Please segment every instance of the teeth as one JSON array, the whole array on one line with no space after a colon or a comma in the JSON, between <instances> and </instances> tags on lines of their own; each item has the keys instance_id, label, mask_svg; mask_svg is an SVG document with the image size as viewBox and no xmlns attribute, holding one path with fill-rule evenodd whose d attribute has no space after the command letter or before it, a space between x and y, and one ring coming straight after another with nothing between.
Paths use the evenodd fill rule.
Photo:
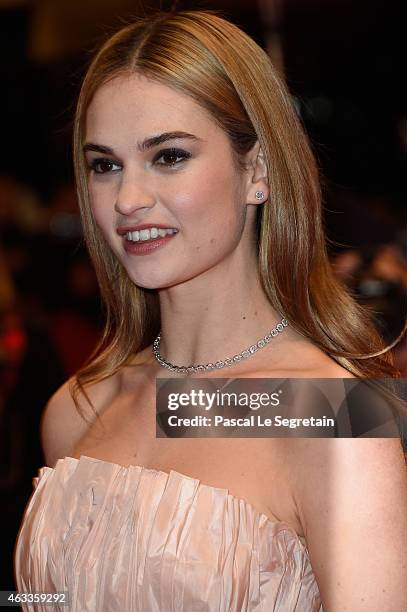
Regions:
<instances>
[{"instance_id":1,"label":"teeth","mask_svg":"<svg viewBox=\"0 0 407 612\"><path fill-rule=\"evenodd\" d=\"M150 239L150 230L148 229L144 229L139 231L139 237L140 241L142 241Z\"/></svg>"},{"instance_id":2,"label":"teeth","mask_svg":"<svg viewBox=\"0 0 407 612\"><path fill-rule=\"evenodd\" d=\"M170 228L166 229L153 227L152 228L131 232L127 232L126 236L128 240L133 242L144 241L161 237L165 237L167 235L171 235L177 233L178 230L174 228Z\"/></svg>"}]
</instances>

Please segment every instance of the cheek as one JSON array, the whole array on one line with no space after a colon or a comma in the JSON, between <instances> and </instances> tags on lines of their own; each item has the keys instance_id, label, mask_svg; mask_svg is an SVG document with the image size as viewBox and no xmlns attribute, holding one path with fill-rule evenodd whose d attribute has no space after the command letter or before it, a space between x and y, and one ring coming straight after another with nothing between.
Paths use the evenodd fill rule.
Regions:
<instances>
[{"instance_id":1,"label":"cheek","mask_svg":"<svg viewBox=\"0 0 407 612\"><path fill-rule=\"evenodd\" d=\"M112 211L114 210L111 203L111 199L106 189L99 189L90 183L89 188L89 198L91 210L96 223L106 236L107 229L112 222Z\"/></svg>"},{"instance_id":2,"label":"cheek","mask_svg":"<svg viewBox=\"0 0 407 612\"><path fill-rule=\"evenodd\" d=\"M212 259L228 253L236 247L241 238L244 227L244 211L237 204L239 197L226 190L215 190L209 187L196 196L193 201L183 203L189 205L184 207L182 213L179 209L179 218L182 222L186 247L186 253L199 253L202 257L205 253ZM197 258L197 264L201 261Z\"/></svg>"},{"instance_id":3,"label":"cheek","mask_svg":"<svg viewBox=\"0 0 407 612\"><path fill-rule=\"evenodd\" d=\"M95 223L112 251L116 256L120 257L121 249L120 250L121 242L115 231L114 207L112 207L110 202L103 198L90 193L90 208Z\"/></svg>"},{"instance_id":4,"label":"cheek","mask_svg":"<svg viewBox=\"0 0 407 612\"><path fill-rule=\"evenodd\" d=\"M184 220L189 223L197 223L199 217L199 228L200 232L207 234L210 228L219 230L219 224L234 224L240 217L239 212L242 208L240 200L240 185L235 175L227 165L227 163L220 160L219 165L201 166L198 172L188 178L188 185L184 182L179 193L174 195L172 199L180 219Z\"/></svg>"}]
</instances>

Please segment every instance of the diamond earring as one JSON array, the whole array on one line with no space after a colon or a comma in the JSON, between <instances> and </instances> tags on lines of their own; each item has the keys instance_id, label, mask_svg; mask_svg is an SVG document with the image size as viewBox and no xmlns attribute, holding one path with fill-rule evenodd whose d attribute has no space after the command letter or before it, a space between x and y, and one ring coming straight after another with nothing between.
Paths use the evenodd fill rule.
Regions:
<instances>
[{"instance_id":1,"label":"diamond earring","mask_svg":"<svg viewBox=\"0 0 407 612\"><path fill-rule=\"evenodd\" d=\"M255 196L256 199L259 200L263 199L264 197L264 192L262 191L256 191Z\"/></svg>"}]
</instances>

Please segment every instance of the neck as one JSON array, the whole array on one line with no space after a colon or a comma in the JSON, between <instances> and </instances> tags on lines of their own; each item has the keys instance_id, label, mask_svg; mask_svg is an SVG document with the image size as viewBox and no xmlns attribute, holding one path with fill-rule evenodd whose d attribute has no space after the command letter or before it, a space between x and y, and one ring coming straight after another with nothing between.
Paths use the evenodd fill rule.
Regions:
<instances>
[{"instance_id":1,"label":"neck","mask_svg":"<svg viewBox=\"0 0 407 612\"><path fill-rule=\"evenodd\" d=\"M210 278L199 277L181 285L160 291L161 329L160 354L171 364L186 366L211 363L236 355L262 338L281 321L282 316L273 310L261 286L257 275L251 274L245 283L236 281L232 274L226 275L218 271L206 275Z\"/></svg>"}]
</instances>

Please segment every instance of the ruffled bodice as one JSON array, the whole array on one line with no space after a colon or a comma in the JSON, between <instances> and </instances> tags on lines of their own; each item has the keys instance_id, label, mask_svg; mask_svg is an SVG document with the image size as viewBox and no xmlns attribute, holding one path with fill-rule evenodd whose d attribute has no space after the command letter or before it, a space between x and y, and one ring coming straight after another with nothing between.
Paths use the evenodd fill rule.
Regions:
<instances>
[{"instance_id":1,"label":"ruffled bodice","mask_svg":"<svg viewBox=\"0 0 407 612\"><path fill-rule=\"evenodd\" d=\"M70 606L54 606L52 610L83 612L196 612L211 611L317 612L322 610L319 593L306 548L294 530L285 523L272 521L246 501L230 495L228 490L203 484L199 480L174 471L169 473L137 466L126 467L81 455L80 459L68 457L58 460L54 468L42 467L33 481L34 490L27 505L15 547L15 575L18 591L69 592ZM50 610L38 604L22 606L24 610Z\"/></svg>"}]
</instances>

